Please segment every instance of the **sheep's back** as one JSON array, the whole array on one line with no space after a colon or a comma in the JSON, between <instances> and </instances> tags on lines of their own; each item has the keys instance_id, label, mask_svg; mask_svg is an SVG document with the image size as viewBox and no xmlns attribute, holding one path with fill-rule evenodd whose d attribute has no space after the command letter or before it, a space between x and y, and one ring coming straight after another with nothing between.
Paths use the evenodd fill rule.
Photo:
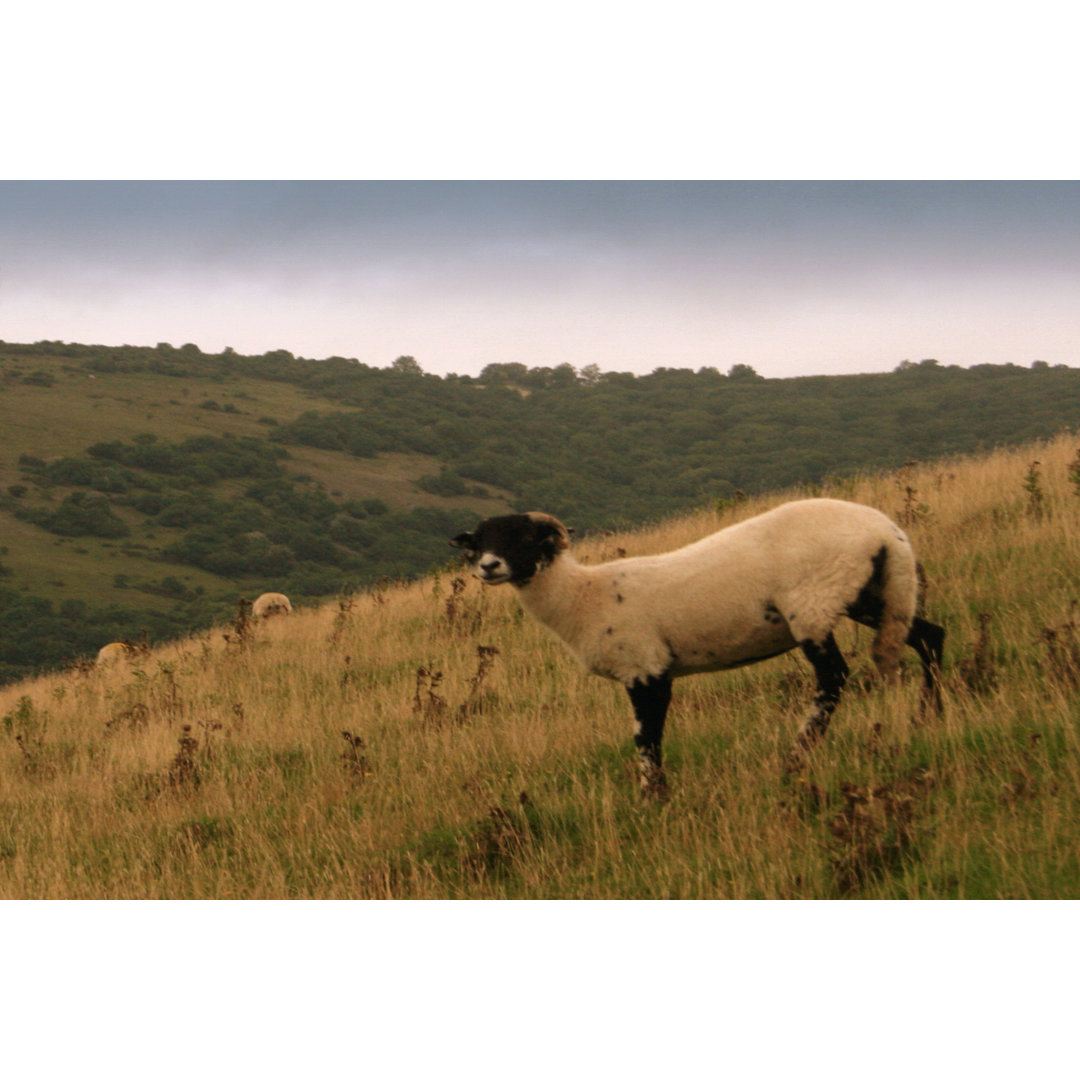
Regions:
<instances>
[{"instance_id":1,"label":"sheep's back","mask_svg":"<svg viewBox=\"0 0 1080 1080\"><path fill-rule=\"evenodd\" d=\"M668 649L677 671L702 671L734 666L789 650L800 637L827 633L865 585L883 546L900 565L895 570L914 579L914 558L903 532L883 514L869 507L839 500L806 500L787 504L712 535L676 551L609 564L614 592L624 600L607 609L613 615L614 633L639 644L642 654L653 654L659 641Z\"/></svg>"}]
</instances>

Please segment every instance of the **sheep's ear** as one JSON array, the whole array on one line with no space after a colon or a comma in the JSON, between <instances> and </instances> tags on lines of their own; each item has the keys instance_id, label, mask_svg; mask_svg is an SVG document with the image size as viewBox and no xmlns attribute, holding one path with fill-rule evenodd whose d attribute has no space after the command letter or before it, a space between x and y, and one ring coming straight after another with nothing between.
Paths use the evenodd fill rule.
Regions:
<instances>
[{"instance_id":1,"label":"sheep's ear","mask_svg":"<svg viewBox=\"0 0 1080 1080\"><path fill-rule=\"evenodd\" d=\"M459 548L470 549L474 547L474 535L468 532L464 532L452 538L449 542L452 546Z\"/></svg>"},{"instance_id":2,"label":"sheep's ear","mask_svg":"<svg viewBox=\"0 0 1080 1080\"><path fill-rule=\"evenodd\" d=\"M570 547L570 531L556 519L549 518L537 522L537 532L540 543L550 548L553 553L565 550Z\"/></svg>"}]
</instances>

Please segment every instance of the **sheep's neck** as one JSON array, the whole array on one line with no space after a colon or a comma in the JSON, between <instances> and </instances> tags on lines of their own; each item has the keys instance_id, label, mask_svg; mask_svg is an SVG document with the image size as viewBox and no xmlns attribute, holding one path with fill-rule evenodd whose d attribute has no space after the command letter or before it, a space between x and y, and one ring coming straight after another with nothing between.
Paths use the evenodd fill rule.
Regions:
<instances>
[{"instance_id":1,"label":"sheep's neck","mask_svg":"<svg viewBox=\"0 0 1080 1080\"><path fill-rule=\"evenodd\" d=\"M556 557L549 565L538 571L530 581L519 588L519 597L526 611L572 646L577 642L582 624L581 620L588 605L588 597L592 589L592 574L569 555L563 554Z\"/></svg>"}]
</instances>

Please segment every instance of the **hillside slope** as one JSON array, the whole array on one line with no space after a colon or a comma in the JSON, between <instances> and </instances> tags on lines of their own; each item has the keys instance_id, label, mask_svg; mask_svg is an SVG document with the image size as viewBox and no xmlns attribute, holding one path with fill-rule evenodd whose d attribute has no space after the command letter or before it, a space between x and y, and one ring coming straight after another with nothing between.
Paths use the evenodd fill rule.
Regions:
<instances>
[{"instance_id":1,"label":"hillside slope","mask_svg":"<svg viewBox=\"0 0 1080 1080\"><path fill-rule=\"evenodd\" d=\"M947 367L929 359L886 374L765 380L738 363L727 373L659 368L649 375L491 364L478 377L426 375L412 357L378 369L341 357L311 362L280 352L254 357L203 354L194 345L114 348L39 341L35 346L0 343L0 683L92 655L101 643L118 637L158 642L205 628L231 611L238 596L281 589L302 605L395 579L421 576L447 560L445 537L472 516L543 507L571 521L580 534L652 521L799 484L818 485L863 471L1044 438L1080 425L1080 371L1060 365Z\"/></svg>"},{"instance_id":2,"label":"hillside slope","mask_svg":"<svg viewBox=\"0 0 1080 1080\"><path fill-rule=\"evenodd\" d=\"M479 483L451 498L426 489L424 481L439 474L439 460L428 454L389 451L371 459L311 446L284 447L268 437L311 407L311 392L297 385L247 374L242 363L231 364L226 374L212 370L128 370L111 359L119 350L89 350L89 357L64 355L80 345L5 357L0 349L0 682L96 652L103 639L147 637L156 641L189 633L227 615L238 597L284 586L299 602L401 575L415 574L445 557L444 532L451 513L500 512L510 507L505 493Z\"/></svg>"},{"instance_id":3,"label":"hillside slope","mask_svg":"<svg viewBox=\"0 0 1080 1080\"><path fill-rule=\"evenodd\" d=\"M1060 440L835 483L824 493L874 504L905 523L928 573L927 613L947 627L944 716L920 727L912 724L918 681L913 665L900 690L888 691L871 678L867 630L843 632L854 676L831 729L804 776L784 777L780 763L811 693L805 664L794 654L734 672L678 681L666 741L673 796L667 805L642 804L636 795L629 709L618 686L582 674L558 644L520 614L512 593L445 572L252 626L227 626L142 654L113 668L71 671L0 689L0 896L7 898L379 898L1076 898L1080 893L1080 649L1076 621L1080 566L1076 439ZM790 492L583 543L580 556L594 560L666 550L800 493Z\"/></svg>"}]
</instances>

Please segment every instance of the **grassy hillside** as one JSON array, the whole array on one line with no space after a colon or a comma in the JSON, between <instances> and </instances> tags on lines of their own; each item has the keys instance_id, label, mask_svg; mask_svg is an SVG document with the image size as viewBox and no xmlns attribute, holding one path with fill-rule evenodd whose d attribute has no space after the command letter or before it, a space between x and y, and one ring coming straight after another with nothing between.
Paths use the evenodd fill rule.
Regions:
<instances>
[{"instance_id":1,"label":"grassy hillside","mask_svg":"<svg viewBox=\"0 0 1080 1080\"><path fill-rule=\"evenodd\" d=\"M0 349L0 682L94 653L102 642L116 637L161 640L189 633L227 615L238 597L284 586L300 604L388 576L415 573L444 556L442 515L450 511L498 512L509 507L504 492L480 485L451 498L425 489L421 480L439 474L439 461L431 455L389 451L369 459L311 446L284 447L268 438L311 408L312 392L298 385L248 374L242 363L194 374L125 369L110 358L122 350L87 350L79 346L6 357ZM199 440L254 450L271 460L260 474L206 471L206 455L187 454L184 471L162 472L91 454L95 447L179 449ZM244 538L264 534L274 518L293 527L293 536L271 537L284 559L262 563L242 558ZM189 518L169 511L184 503L200 504L206 513ZM251 498L251 487L260 478L273 480L274 491ZM340 535L330 530L334 513L344 524ZM379 544L380 533L394 535L384 552ZM199 543L198 531L217 533ZM278 510L283 494L292 505Z\"/></svg>"},{"instance_id":2,"label":"grassy hillside","mask_svg":"<svg viewBox=\"0 0 1080 1080\"><path fill-rule=\"evenodd\" d=\"M310 408L317 395L301 387L244 374L240 364L226 377L183 379L150 371L94 371L63 357L43 353L30 359L7 359L0 370L4 373L2 403L5 422L0 431L0 485L5 489L22 478L17 458L25 454L49 460L79 453L103 439L126 441L150 431L169 441L204 435L264 438L277 426L291 422ZM431 455L392 453L366 460L301 445L290 451L289 472L310 476L345 498L379 498L395 509L417 505L447 506L446 498L417 489L415 480L438 469L438 462Z\"/></svg>"},{"instance_id":3,"label":"grassy hillside","mask_svg":"<svg viewBox=\"0 0 1080 1080\"><path fill-rule=\"evenodd\" d=\"M1063 365L977 365L970 370L926 360L874 375L765 379L738 363L728 371L658 368L649 375L504 364L490 364L477 376L429 375L409 356L379 369L340 356L313 362L279 351L257 356L203 353L196 347L0 343L0 684L93 655L102 642L118 637L160 642L202 630L228 615L238 596L283 589L301 606L391 579L420 577L446 560L445 535L470 516L542 507L574 522L580 534L662 520L754 494L828 482L863 471L1023 443L1080 426L1080 371Z\"/></svg>"},{"instance_id":4,"label":"grassy hillside","mask_svg":"<svg viewBox=\"0 0 1080 1080\"><path fill-rule=\"evenodd\" d=\"M1080 895L1080 649L1075 618L1080 588L1080 501L1074 481L1077 440L1061 440L835 483L823 493L874 504L906 524L928 573L928 614L947 627L944 716L919 727L911 722L919 683L913 660L900 690L882 689L870 675L868 630L844 630L854 676L831 729L804 776L785 778L780 764L811 694L805 663L789 655L744 670L677 681L666 743L671 802L643 805L636 793L629 710L620 687L582 674L560 646L520 614L513 595L446 572L253 626L224 626L105 669L75 670L0 689L0 896L7 898L1075 898ZM672 548L803 492L790 492L584 543L581 554L594 561Z\"/></svg>"},{"instance_id":5,"label":"grassy hillside","mask_svg":"<svg viewBox=\"0 0 1080 1080\"><path fill-rule=\"evenodd\" d=\"M24 359L8 358L1 367L0 493L20 484L28 488L18 501L18 507L53 506L78 488L70 483L35 484L19 461L30 457L50 462L60 458L84 456L87 448L103 441L128 442L147 433L172 443L199 436L263 439L278 426L289 423L311 407L312 393L296 386L243 374L240 366L227 377L183 379L150 371L92 370L65 357L45 353ZM109 596L114 573L155 581L171 569L161 569L159 551L184 530L157 525L132 509L112 508L132 529L132 539L126 545L92 536L74 539L45 535L40 528L11 519L12 502L0 510L4 524L4 560L21 586L34 595L55 599L114 599L136 609L162 609L162 598L138 590ZM390 453L366 460L314 447L298 446L290 449L283 465L287 476L304 478L339 500L378 499L390 508L470 506L479 511L508 505L494 491L491 500L462 496L451 499L424 491L415 481L439 471L438 460L427 454ZM177 575L189 585L232 597L244 584L185 564ZM209 491L222 498L237 495L240 484L209 484Z\"/></svg>"}]
</instances>

